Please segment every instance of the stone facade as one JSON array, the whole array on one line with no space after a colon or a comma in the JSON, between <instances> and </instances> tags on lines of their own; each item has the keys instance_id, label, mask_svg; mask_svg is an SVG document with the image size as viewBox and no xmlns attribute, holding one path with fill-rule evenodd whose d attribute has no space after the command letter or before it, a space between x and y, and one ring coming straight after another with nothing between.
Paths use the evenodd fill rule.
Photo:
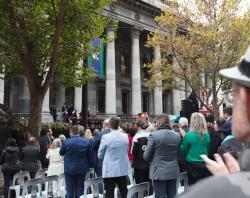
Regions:
<instances>
[{"instance_id":1,"label":"stone facade","mask_svg":"<svg viewBox=\"0 0 250 198\"><path fill-rule=\"evenodd\" d=\"M88 83L89 111L90 114L120 115L124 114L131 115L136 115L142 112L147 112L152 115L158 115L162 113L175 114L179 114L181 101L180 100L185 98L185 94L175 90L162 91L160 87L150 92L144 85L148 75L146 70L143 66L151 61L160 57L161 53L159 49L150 49L145 46L148 34L156 29L156 23L153 18L160 14L160 8L167 7L162 1L152 0L120 0L105 7L103 14L113 19L118 21L118 27L115 33L112 26L106 27L106 35L110 37L114 37L113 41L107 43L105 47L105 77L98 77ZM26 80L22 75L11 79L0 82L0 99L4 101L14 112L29 113L29 93ZM74 105L78 112L81 112L82 88L66 89L59 83L55 83L49 90L44 100L43 111L49 113L49 106L53 105L57 105L60 109L64 102Z\"/></svg>"}]
</instances>

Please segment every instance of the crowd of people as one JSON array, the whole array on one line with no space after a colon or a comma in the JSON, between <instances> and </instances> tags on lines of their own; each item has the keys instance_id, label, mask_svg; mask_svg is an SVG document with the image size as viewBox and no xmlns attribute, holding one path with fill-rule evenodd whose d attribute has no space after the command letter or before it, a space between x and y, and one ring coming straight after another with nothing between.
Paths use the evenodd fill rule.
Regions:
<instances>
[{"instance_id":1,"label":"crowd of people","mask_svg":"<svg viewBox=\"0 0 250 198\"><path fill-rule=\"evenodd\" d=\"M250 163L248 145L250 137L250 111L249 107L250 95L250 47L240 65L233 68L222 70L221 74L233 80L233 113L231 108L224 108L224 118L220 118L213 123L207 123L204 116L200 113L193 113L190 122L184 117L179 120L178 126L173 128L168 115L164 114L160 116L155 124L150 125L142 119L135 125L122 129L119 117L113 117L103 122L103 130L92 132L78 125L73 125L70 129L70 138L61 137L54 139L51 129L40 138L40 148L36 146L36 141L35 137L30 137L27 145L20 151L14 138L9 139L0 157L0 164L2 164L4 177L4 193L7 198L9 186L14 174L21 170L28 170L33 179L38 169L38 161L42 161L42 166L48 166L48 175L64 173L66 183L67 197L79 197L83 194L85 176L90 167L94 168L97 175L103 178L105 194L108 198L114 197L114 190L117 184L122 198L127 198L127 176L133 174L136 183L150 182L156 198L171 198L176 196L176 185L179 174L184 171L188 173L188 181L191 186L189 190L180 196L184 198L199 197L207 198L212 197L238 197L245 198L250 196L250 176L249 169ZM221 177L211 177L207 179L211 174Z\"/></svg>"},{"instance_id":2,"label":"crowd of people","mask_svg":"<svg viewBox=\"0 0 250 198\"><path fill-rule=\"evenodd\" d=\"M64 123L74 122L75 119L79 119L80 116L76 109L75 109L73 105L68 105L65 103L64 103L60 112L60 108L55 105L52 105L50 108L50 113L52 117L54 122L66 122Z\"/></svg>"},{"instance_id":3,"label":"crowd of people","mask_svg":"<svg viewBox=\"0 0 250 198\"><path fill-rule=\"evenodd\" d=\"M133 176L136 184L147 182L151 182L151 187L150 192L154 191L156 198L176 196L176 184L178 176L181 172L187 172L189 184L194 184L200 180L211 175L205 165L204 159L200 155L208 155L212 160L215 153L222 153L230 152L236 159L242 151L243 147L239 140L234 137L231 132L232 112L232 108L224 108L224 118L219 118L214 124L206 122L205 117L200 113L192 113L190 125L188 119L183 117L179 119L178 127L172 127L171 122L168 115L164 114L153 124L149 123L145 120L140 120L135 124L124 127L117 116L104 120L101 132L97 129L92 132L89 128L85 130L83 126L77 125L73 125L70 129L70 138L66 139L64 135L60 135L57 139L53 137L53 131L49 129L42 131L39 141L40 149L37 145L36 138L30 137L27 145L23 149L19 150L16 144L16 140L12 138L8 140L6 147L1 156L0 162L3 166L4 180L4 191L6 198L10 182L15 174L21 170L30 172L30 177L34 179L39 167L39 160L41 163L41 168L48 168L48 176L64 173L67 187L67 197L73 197L74 194L78 197L84 193L84 179L90 167L94 168L96 175L104 179L104 185L106 196L110 198L114 197L114 191L116 184L119 188L122 198L127 197L127 177L133 173Z\"/></svg>"}]
</instances>

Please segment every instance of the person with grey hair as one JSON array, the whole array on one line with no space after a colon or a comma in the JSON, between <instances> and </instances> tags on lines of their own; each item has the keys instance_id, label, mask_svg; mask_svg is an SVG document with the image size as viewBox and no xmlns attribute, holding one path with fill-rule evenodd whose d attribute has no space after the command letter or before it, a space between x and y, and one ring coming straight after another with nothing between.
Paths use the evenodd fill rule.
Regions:
<instances>
[{"instance_id":1,"label":"person with grey hair","mask_svg":"<svg viewBox=\"0 0 250 198\"><path fill-rule=\"evenodd\" d=\"M149 135L146 149L143 155L144 160L150 163L149 176L153 183L156 198L164 198L166 197L171 198L175 197L176 193L176 185L178 176L180 172L179 170L178 159L177 159L179 147L181 142L181 138L180 134L175 132L170 125L170 120L168 114L164 114L159 117L157 123L158 129L153 133Z\"/></svg>"},{"instance_id":2,"label":"person with grey hair","mask_svg":"<svg viewBox=\"0 0 250 198\"><path fill-rule=\"evenodd\" d=\"M64 140L65 142L66 138L64 134L60 134L59 137L59 138L61 142L62 144Z\"/></svg>"},{"instance_id":3,"label":"person with grey hair","mask_svg":"<svg viewBox=\"0 0 250 198\"><path fill-rule=\"evenodd\" d=\"M199 156L202 155L208 155L210 141L210 137L208 133L206 121L204 116L200 113L193 113L191 117L190 127L190 131L187 133L182 129L180 127L180 133L183 137L183 139L181 147L181 152L185 155L187 163L188 180L190 185L194 184L195 183L204 178L209 176L209 173L205 165L204 160Z\"/></svg>"},{"instance_id":4,"label":"person with grey hair","mask_svg":"<svg viewBox=\"0 0 250 198\"><path fill-rule=\"evenodd\" d=\"M98 158L98 149L99 149L102 137L104 135L108 134L110 132L110 128L109 119L105 119L103 122L103 130L102 128L101 132L97 133L95 137L93 138L92 143L92 149L95 161L95 163L94 168L96 173L98 177L101 177L102 175L102 170L103 160L99 159Z\"/></svg>"},{"instance_id":5,"label":"person with grey hair","mask_svg":"<svg viewBox=\"0 0 250 198\"><path fill-rule=\"evenodd\" d=\"M78 125L79 129L79 133L80 137L84 137L85 130L84 126L80 125Z\"/></svg>"},{"instance_id":6,"label":"person with grey hair","mask_svg":"<svg viewBox=\"0 0 250 198\"><path fill-rule=\"evenodd\" d=\"M47 153L46 158L49 159L49 163L47 175L49 176L54 175L59 175L63 173L64 173L64 157L59 154L60 149L62 144L60 139L58 138L56 138L52 143L50 148Z\"/></svg>"},{"instance_id":7,"label":"person with grey hair","mask_svg":"<svg viewBox=\"0 0 250 198\"><path fill-rule=\"evenodd\" d=\"M90 145L89 140L83 137L79 137L79 129L78 125L73 125L70 129L70 138L64 141L59 152L61 156L64 156L64 168L65 178L67 193L67 198L73 198L74 196L79 197L84 193L84 182L86 174L89 170L89 168L92 164L93 163Z\"/></svg>"},{"instance_id":8,"label":"person with grey hair","mask_svg":"<svg viewBox=\"0 0 250 198\"><path fill-rule=\"evenodd\" d=\"M189 130L189 123L187 118L183 117L182 116L179 120L178 125L179 123L179 127L180 127L186 132L190 131Z\"/></svg>"}]
</instances>

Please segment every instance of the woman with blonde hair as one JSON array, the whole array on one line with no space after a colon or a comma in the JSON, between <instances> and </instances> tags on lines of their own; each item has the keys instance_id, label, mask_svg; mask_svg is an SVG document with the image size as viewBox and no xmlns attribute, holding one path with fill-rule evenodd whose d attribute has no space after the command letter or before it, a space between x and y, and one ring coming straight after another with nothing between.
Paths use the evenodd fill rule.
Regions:
<instances>
[{"instance_id":1,"label":"woman with blonde hair","mask_svg":"<svg viewBox=\"0 0 250 198\"><path fill-rule=\"evenodd\" d=\"M208 154L210 139L209 135L207 131L207 126L205 118L201 113L193 113L191 117L190 128L189 132L187 133L182 129L180 127L180 132L183 137L181 148L182 153L184 154L187 162L188 177L189 183L190 185L195 183L201 179L206 178L209 174L209 173L202 158L201 159L200 155L206 155Z\"/></svg>"},{"instance_id":2,"label":"woman with blonde hair","mask_svg":"<svg viewBox=\"0 0 250 198\"><path fill-rule=\"evenodd\" d=\"M58 175L62 173L64 173L64 157L59 154L59 153L61 146L61 140L58 138L53 141L51 146L47 153L46 158L49 159L48 173L46 174L49 176L54 175Z\"/></svg>"},{"instance_id":3,"label":"woman with blonde hair","mask_svg":"<svg viewBox=\"0 0 250 198\"><path fill-rule=\"evenodd\" d=\"M92 133L90 129L86 129L84 134L84 138L90 139L94 138L93 137Z\"/></svg>"}]
</instances>

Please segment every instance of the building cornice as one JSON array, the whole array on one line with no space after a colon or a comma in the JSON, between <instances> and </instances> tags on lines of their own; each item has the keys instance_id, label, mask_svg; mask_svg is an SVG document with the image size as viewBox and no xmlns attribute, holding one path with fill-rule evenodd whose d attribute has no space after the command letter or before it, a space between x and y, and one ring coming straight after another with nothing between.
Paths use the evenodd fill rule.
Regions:
<instances>
[{"instance_id":1,"label":"building cornice","mask_svg":"<svg viewBox=\"0 0 250 198\"><path fill-rule=\"evenodd\" d=\"M113 4L107 5L103 11L103 15L104 15L111 18L111 19L120 21L129 24L133 26L142 28L143 29L151 32L156 30L157 28L157 24L154 18L150 12L149 14L144 10L140 10L139 8L131 6L131 4L126 4L123 2L127 0L125 0L121 2L119 1Z\"/></svg>"}]
</instances>

